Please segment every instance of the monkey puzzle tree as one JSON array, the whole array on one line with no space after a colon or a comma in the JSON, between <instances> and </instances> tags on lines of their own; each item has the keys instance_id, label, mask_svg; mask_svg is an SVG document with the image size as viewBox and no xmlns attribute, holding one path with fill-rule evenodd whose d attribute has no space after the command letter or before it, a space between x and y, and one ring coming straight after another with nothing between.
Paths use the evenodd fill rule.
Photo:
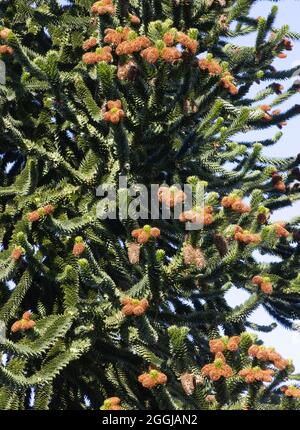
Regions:
<instances>
[{"instance_id":1,"label":"monkey puzzle tree","mask_svg":"<svg viewBox=\"0 0 300 430\"><path fill-rule=\"evenodd\" d=\"M248 319L260 304L279 323L291 329L299 316L299 271L300 216L286 223L271 223L270 213L299 199L299 158L275 159L265 156L262 149L278 143L284 123L300 112L297 105L281 113L277 106L299 92L300 85L296 80L286 91L279 82L296 74L297 68L277 72L271 64L277 56L284 58L299 34L274 26L277 6L272 7L267 17L252 18L250 10L255 0L99 0L73 0L64 5L55 0L9 0L0 2L0 54L6 70L6 83L0 85L0 184L0 318L6 329L6 338L1 338L2 363L0 367L0 409L14 409L128 409L299 409L300 390L288 381L298 379L291 362L269 347L264 347L253 332L272 330L276 324L260 327ZM174 183L205 187L204 207L193 206L172 219L103 219L96 214L99 198L95 190L102 184L118 186L120 176L126 176L129 184L160 184L156 200L173 212L187 197ZM236 133L270 128L269 140L236 142ZM225 295L233 286L245 290L250 297L240 306L231 307ZM239 45L235 38L252 33L256 35L255 46ZM254 251L280 258L280 262L265 263L255 259ZM203 223L203 230L186 230L185 225ZM253 90L254 83L262 83L258 93Z\"/></svg>"}]
</instances>

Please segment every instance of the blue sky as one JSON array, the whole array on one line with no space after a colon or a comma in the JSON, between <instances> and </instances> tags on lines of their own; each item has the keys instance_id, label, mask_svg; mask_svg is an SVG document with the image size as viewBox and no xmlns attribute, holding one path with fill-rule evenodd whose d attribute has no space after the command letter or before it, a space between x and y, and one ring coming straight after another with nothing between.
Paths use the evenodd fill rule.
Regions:
<instances>
[{"instance_id":1,"label":"blue sky","mask_svg":"<svg viewBox=\"0 0 300 430\"><path fill-rule=\"evenodd\" d=\"M300 332L293 332L279 326L270 333L259 333L259 337L269 346L273 346L286 358L292 358L297 371L300 372ZM277 144L264 150L264 154L279 157L296 156L300 151L300 147L297 134L299 131L299 118L297 117L288 121L287 126L282 129L284 135ZM288 23L291 31L299 31L300 4L300 0L284 0L277 3L279 9L278 16L274 26L278 27ZM286 59L276 59L273 64L276 69L288 69L300 63L300 42L294 41L294 47L292 51L287 52L288 55ZM272 217L273 220L287 220L295 216L300 213L300 201L292 207L277 211ZM251 11L251 16L255 17L262 16L266 16L275 3L270 1L263 0L254 5ZM236 289L231 289L227 295L227 299L231 305L236 305L244 302L248 295ZM274 320L260 307L251 316L251 321L260 324L270 324ZM274 135L278 130L275 126L274 129L268 129L258 134L257 132L250 133L246 136L258 141ZM300 104L300 94L298 93L279 107L283 110L288 107L293 103ZM253 46L253 36L247 36L240 39L239 43L245 45ZM280 82L287 88L296 78ZM260 88L257 84L255 91ZM241 140L245 139L244 134Z\"/></svg>"}]
</instances>

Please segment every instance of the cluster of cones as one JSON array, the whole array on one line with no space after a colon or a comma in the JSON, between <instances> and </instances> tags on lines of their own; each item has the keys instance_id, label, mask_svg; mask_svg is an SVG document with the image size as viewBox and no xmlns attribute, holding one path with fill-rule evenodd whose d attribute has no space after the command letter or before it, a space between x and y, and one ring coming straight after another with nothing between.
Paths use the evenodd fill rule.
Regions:
<instances>
[{"instance_id":1,"label":"cluster of cones","mask_svg":"<svg viewBox=\"0 0 300 430\"><path fill-rule=\"evenodd\" d=\"M276 368L280 370L284 370L288 365L288 360L283 359L281 355L273 348L271 347L266 347L253 344L249 349L247 353L251 356L256 358L261 361L268 362L272 362Z\"/></svg>"},{"instance_id":2,"label":"cluster of cones","mask_svg":"<svg viewBox=\"0 0 300 430\"><path fill-rule=\"evenodd\" d=\"M179 216L179 221L184 222L190 222L194 224L198 224L209 225L213 223L213 210L212 206L205 206L202 210L202 208L197 209L197 208L182 212Z\"/></svg>"},{"instance_id":3,"label":"cluster of cones","mask_svg":"<svg viewBox=\"0 0 300 430\"><path fill-rule=\"evenodd\" d=\"M215 354L220 352L222 353L227 350L232 352L238 350L241 339L240 336L231 336L233 337L224 336L224 337L216 339L212 339L209 341L210 351Z\"/></svg>"},{"instance_id":4,"label":"cluster of cones","mask_svg":"<svg viewBox=\"0 0 300 430\"><path fill-rule=\"evenodd\" d=\"M198 208L192 209L182 212L179 216L179 220L182 222L190 222L196 224L210 225L213 221L213 210L212 206L206 206L203 208ZM164 203L167 207L172 208L177 204L183 203L186 199L186 193L174 186L173 187L161 186L158 190L157 196L160 203Z\"/></svg>"},{"instance_id":5,"label":"cluster of cones","mask_svg":"<svg viewBox=\"0 0 300 430\"><path fill-rule=\"evenodd\" d=\"M206 71L208 72L210 76L214 76L219 75L222 73L222 68L218 62L211 57L213 56L208 56L205 58L199 59L198 61L198 65L201 70Z\"/></svg>"},{"instance_id":6,"label":"cluster of cones","mask_svg":"<svg viewBox=\"0 0 300 430\"><path fill-rule=\"evenodd\" d=\"M226 363L226 360L222 352L217 352L213 363L210 363L202 367L201 372L203 375L208 377L213 381L218 381L221 377L228 378L233 376L233 371L231 367Z\"/></svg>"},{"instance_id":7,"label":"cluster of cones","mask_svg":"<svg viewBox=\"0 0 300 430\"><path fill-rule=\"evenodd\" d=\"M282 386L280 389L287 397L300 398L300 389L294 386Z\"/></svg>"},{"instance_id":8,"label":"cluster of cones","mask_svg":"<svg viewBox=\"0 0 300 430\"><path fill-rule=\"evenodd\" d=\"M161 59L169 63L177 62L182 56L182 51L177 49L178 44L185 48L187 53L195 55L198 47L198 41L183 32L172 29L165 33L162 40L157 41L156 44L145 49L141 52L141 56L148 62L152 64L156 63L159 59Z\"/></svg>"},{"instance_id":9,"label":"cluster of cones","mask_svg":"<svg viewBox=\"0 0 300 430\"><path fill-rule=\"evenodd\" d=\"M160 231L159 229L155 227L151 227L150 225L145 225L143 228L135 229L131 232L132 237L136 239L139 244L144 244L148 242L151 238L156 238L160 236Z\"/></svg>"},{"instance_id":10,"label":"cluster of cones","mask_svg":"<svg viewBox=\"0 0 300 430\"><path fill-rule=\"evenodd\" d=\"M105 33L104 42L112 45L116 47L120 45L122 42L127 41L129 33L130 33L131 29L128 27L117 27L116 29L108 28L105 31Z\"/></svg>"},{"instance_id":11,"label":"cluster of cones","mask_svg":"<svg viewBox=\"0 0 300 430\"><path fill-rule=\"evenodd\" d=\"M114 47L115 51L118 56L125 55L130 55L134 53L139 52L144 49L150 48L151 44L150 40L145 36L139 36L132 30L128 27L117 27L116 29L108 28L105 31L104 42L112 46L97 47L96 52L88 52L82 55L83 62L87 64L94 64L103 61L108 63L113 61L112 52L112 47ZM83 50L87 51L95 47L98 44L97 37L91 37L83 43ZM137 16L129 14L130 23L137 24L141 21ZM118 77L124 79L124 70L121 69L125 65L119 66L121 70L118 74ZM136 63L131 60L125 63L128 70L128 65L137 67Z\"/></svg>"},{"instance_id":12,"label":"cluster of cones","mask_svg":"<svg viewBox=\"0 0 300 430\"><path fill-rule=\"evenodd\" d=\"M181 52L175 47L167 47L165 46L161 48L156 46L152 46L142 50L140 56L147 62L151 64L155 64L160 59L165 61L166 62L172 63L180 59L181 57Z\"/></svg>"},{"instance_id":13,"label":"cluster of cones","mask_svg":"<svg viewBox=\"0 0 300 430\"><path fill-rule=\"evenodd\" d=\"M98 15L102 15L109 14L111 15L115 14L116 9L114 5L112 0L101 0L94 3L91 8L91 12Z\"/></svg>"},{"instance_id":14,"label":"cluster of cones","mask_svg":"<svg viewBox=\"0 0 300 430\"><path fill-rule=\"evenodd\" d=\"M261 238L260 234L256 233L252 233L247 230L243 230L240 226L235 226L234 231L234 239L244 244L258 244L261 242Z\"/></svg>"},{"instance_id":15,"label":"cluster of cones","mask_svg":"<svg viewBox=\"0 0 300 430\"><path fill-rule=\"evenodd\" d=\"M15 332L24 331L34 328L36 324L35 321L31 320L31 313L30 311L26 311L22 316L22 319L17 321L12 325L11 330L11 331L15 333Z\"/></svg>"},{"instance_id":16,"label":"cluster of cones","mask_svg":"<svg viewBox=\"0 0 300 430\"><path fill-rule=\"evenodd\" d=\"M121 299L121 304L123 305L122 312L125 316L135 315L136 316L140 316L145 313L148 307L149 307L149 303L147 299L141 299L141 300L128 297L125 297Z\"/></svg>"},{"instance_id":17,"label":"cluster of cones","mask_svg":"<svg viewBox=\"0 0 300 430\"><path fill-rule=\"evenodd\" d=\"M158 189L157 196L160 203L164 203L166 206L170 208L175 206L176 204L184 202L186 199L186 194L181 190L174 186L172 187L162 186Z\"/></svg>"},{"instance_id":18,"label":"cluster of cones","mask_svg":"<svg viewBox=\"0 0 300 430\"><path fill-rule=\"evenodd\" d=\"M214 60L212 55L208 54L206 58L199 59L198 64L198 65L201 70L208 71L209 75L212 76L221 75L221 83L225 89L226 89L231 93L229 94L235 95L238 93L238 89L233 82L234 78L228 70L223 71L223 69L219 63L215 60Z\"/></svg>"},{"instance_id":19,"label":"cluster of cones","mask_svg":"<svg viewBox=\"0 0 300 430\"><path fill-rule=\"evenodd\" d=\"M268 294L272 294L273 290L273 287L269 277L263 277L259 275L257 275L252 278L252 284L257 285L258 285L263 293Z\"/></svg>"},{"instance_id":20,"label":"cluster of cones","mask_svg":"<svg viewBox=\"0 0 300 430\"><path fill-rule=\"evenodd\" d=\"M194 247L190 244L185 243L183 249L183 255L184 263L187 265L195 265L196 267L201 268L205 267L206 263L204 256L200 248L196 247Z\"/></svg>"},{"instance_id":21,"label":"cluster of cones","mask_svg":"<svg viewBox=\"0 0 300 430\"><path fill-rule=\"evenodd\" d=\"M271 369L262 369L258 366L255 366L257 367L243 369L238 372L239 376L243 377L247 383L252 383L256 381L267 382L271 382L274 374L274 371Z\"/></svg>"},{"instance_id":22,"label":"cluster of cones","mask_svg":"<svg viewBox=\"0 0 300 430\"><path fill-rule=\"evenodd\" d=\"M88 52L82 55L82 61L86 64L95 64L101 62L101 61L109 63L113 61L112 52L111 48L108 46L104 46L106 47L101 47L97 48L95 52ZM90 38L86 43L92 43ZM96 38L91 38L94 39Z\"/></svg>"},{"instance_id":23,"label":"cluster of cones","mask_svg":"<svg viewBox=\"0 0 300 430\"><path fill-rule=\"evenodd\" d=\"M118 56L125 55L131 55L138 52L151 46L150 40L145 36L139 36L136 32L132 30L128 27L118 27L117 29L107 28L105 32L104 42L112 45L115 49L115 51Z\"/></svg>"},{"instance_id":24,"label":"cluster of cones","mask_svg":"<svg viewBox=\"0 0 300 430\"><path fill-rule=\"evenodd\" d=\"M234 95L238 94L238 89L234 83L233 84L234 78L229 71L225 71L222 76L221 81L222 84L224 88L228 90L230 94Z\"/></svg>"},{"instance_id":25,"label":"cluster of cones","mask_svg":"<svg viewBox=\"0 0 300 430\"><path fill-rule=\"evenodd\" d=\"M250 206L243 202L241 198L233 193L229 195L222 198L221 205L225 208L229 208L233 210L233 211L241 214L250 212L251 208Z\"/></svg>"},{"instance_id":26,"label":"cluster of cones","mask_svg":"<svg viewBox=\"0 0 300 430\"><path fill-rule=\"evenodd\" d=\"M223 352L228 351L237 351L241 340L239 336L233 336L231 337L226 336L219 338L215 339L211 339L209 342L210 351L215 354L215 358L214 362L206 365L201 369L201 373L205 376L207 376L213 381L218 381L221 377L228 378L233 376L233 371L231 367L227 364Z\"/></svg>"},{"instance_id":27,"label":"cluster of cones","mask_svg":"<svg viewBox=\"0 0 300 430\"><path fill-rule=\"evenodd\" d=\"M157 386L158 385L164 385L167 381L167 376L163 373L158 370L154 369L153 369L148 372L149 373L144 373L138 377L138 381L142 384L142 386L146 388L151 389Z\"/></svg>"},{"instance_id":28,"label":"cluster of cones","mask_svg":"<svg viewBox=\"0 0 300 430\"><path fill-rule=\"evenodd\" d=\"M25 252L24 248L20 246L16 246L13 250L11 254L11 259L15 261L19 260L20 258Z\"/></svg>"},{"instance_id":29,"label":"cluster of cones","mask_svg":"<svg viewBox=\"0 0 300 430\"><path fill-rule=\"evenodd\" d=\"M196 54L197 49L198 47L198 43L196 39L191 37L183 32L172 29L172 30L165 33L163 37L163 40L166 45L166 46L170 47L179 44L186 48L190 53L195 54Z\"/></svg>"},{"instance_id":30,"label":"cluster of cones","mask_svg":"<svg viewBox=\"0 0 300 430\"><path fill-rule=\"evenodd\" d=\"M123 410L123 409L120 404L121 403L121 399L118 397L113 397L106 399L103 403L103 404L100 408L100 410Z\"/></svg>"},{"instance_id":31,"label":"cluster of cones","mask_svg":"<svg viewBox=\"0 0 300 430\"><path fill-rule=\"evenodd\" d=\"M140 52L141 57L150 64L154 64L160 59L167 62L172 63L180 59L182 55L181 50L177 49L177 44L179 44L186 49L188 53L195 54L198 47L198 42L192 37L175 29L166 32L162 39L153 44L150 39L143 35L139 35L128 27L119 27L115 29L111 28L106 29L105 32L104 42L113 46L117 55L131 55ZM88 53L93 55L84 55L83 60L92 61L88 63L91 64L93 60L97 62L96 57L96 53ZM134 15L129 15L130 22L135 25L140 23L140 19ZM95 45L93 40L89 40L84 43L83 49L89 49ZM111 55L111 48L107 46L103 48L109 48L110 50L106 52ZM107 59L99 61L108 61Z\"/></svg>"},{"instance_id":32,"label":"cluster of cones","mask_svg":"<svg viewBox=\"0 0 300 430\"><path fill-rule=\"evenodd\" d=\"M117 124L124 118L125 114L123 109L122 108L122 104L120 100L109 100L106 104L106 110L103 115L104 120L113 124Z\"/></svg>"},{"instance_id":33,"label":"cluster of cones","mask_svg":"<svg viewBox=\"0 0 300 430\"><path fill-rule=\"evenodd\" d=\"M105 47L98 47L95 52L86 52L82 57L82 61L86 64L94 64L98 63L102 61L109 63L113 61L112 53L112 49L108 46L103 46ZM93 48L98 44L98 41L96 37L91 37L85 41L82 46L83 51L88 51Z\"/></svg>"},{"instance_id":34,"label":"cluster of cones","mask_svg":"<svg viewBox=\"0 0 300 430\"><path fill-rule=\"evenodd\" d=\"M27 216L28 221L33 222L34 222L38 221L41 217L49 215L54 211L54 206L50 204L47 205L38 209L34 211L29 213Z\"/></svg>"}]
</instances>

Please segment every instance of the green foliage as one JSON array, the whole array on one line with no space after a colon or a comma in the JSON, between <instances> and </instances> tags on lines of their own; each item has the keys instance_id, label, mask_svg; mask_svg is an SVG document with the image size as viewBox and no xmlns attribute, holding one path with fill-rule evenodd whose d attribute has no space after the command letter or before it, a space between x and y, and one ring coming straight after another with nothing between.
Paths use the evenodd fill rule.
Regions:
<instances>
[{"instance_id":1,"label":"green foliage","mask_svg":"<svg viewBox=\"0 0 300 430\"><path fill-rule=\"evenodd\" d=\"M283 51L288 38L298 40L300 35L286 27L275 28L277 7L272 7L267 17L253 18L249 11L255 0L205 1L142 0L114 1L116 14L91 16L91 0L74 0L63 6L57 0L45 1L14 0L0 4L0 32L4 26L12 30L0 43L14 49L11 54L0 54L6 66L6 85L0 85L0 317L6 328L6 339L0 339L0 409L98 409L106 398L119 396L125 409L300 409L299 399L287 396L279 388L283 381L300 379L290 362L281 370L274 363L250 357L249 348L260 341L248 330L266 332L281 324L290 329L297 329L294 321L300 318L299 295L300 290L299 269L300 218L296 217L285 226L287 233L280 234L269 218L269 213L299 200L299 159L266 157L263 149L279 142L283 131L275 132L266 140L237 142L236 134L279 126L299 113L298 105L276 114L272 111L300 91L297 81L285 91L276 81L291 78L297 69L275 71L271 62ZM207 222L202 231L189 233L178 219L148 221L160 230L160 235L139 247L139 256L133 265L129 247L137 244L130 232L143 226L142 220L97 218L98 199L96 188L105 183L117 187L119 175L127 174L129 184L141 183L149 189L151 184L205 184L205 207L212 211L212 222ZM145 35L154 47L165 48L163 39L169 35L180 37L182 31L196 46L196 52L183 46L180 60L150 63L137 52L119 56L112 44L111 61L84 62L82 44L91 37L96 37L96 46L89 50L95 54L104 53L106 29L130 26L129 40ZM237 350L223 350L225 362L232 368L232 375L215 380L200 372L205 365L214 363L215 357L209 342L224 335L227 343L231 336L240 336ZM242 369L274 369L273 381L268 385L258 381L249 384L239 373ZM151 388L144 388L137 377L152 370L162 372L168 380ZM248 318L261 304L275 321L267 326L254 324ZM239 306L231 307L225 294L232 288L242 289L250 296ZM241 212L225 205L222 199L229 194L249 202L249 210ZM125 310L125 300L144 300L149 303L140 315ZM120 114L119 108L108 109L108 100L120 100L124 116L120 121L107 121L107 114ZM254 257L253 251L280 258L280 263L259 263ZM236 45L236 36L255 34L255 46ZM250 280L257 274L270 279L272 293ZM198 63L198 54L219 68L219 73L210 73ZM198 260L190 265L188 251L198 251ZM285 190L277 190L274 172L285 186ZM140 17L140 25L131 23L128 13ZM26 328L26 313L30 310L31 329ZM249 241L238 240L239 227ZM262 85L253 96L255 82ZM270 109L261 108L267 98Z\"/></svg>"}]
</instances>

